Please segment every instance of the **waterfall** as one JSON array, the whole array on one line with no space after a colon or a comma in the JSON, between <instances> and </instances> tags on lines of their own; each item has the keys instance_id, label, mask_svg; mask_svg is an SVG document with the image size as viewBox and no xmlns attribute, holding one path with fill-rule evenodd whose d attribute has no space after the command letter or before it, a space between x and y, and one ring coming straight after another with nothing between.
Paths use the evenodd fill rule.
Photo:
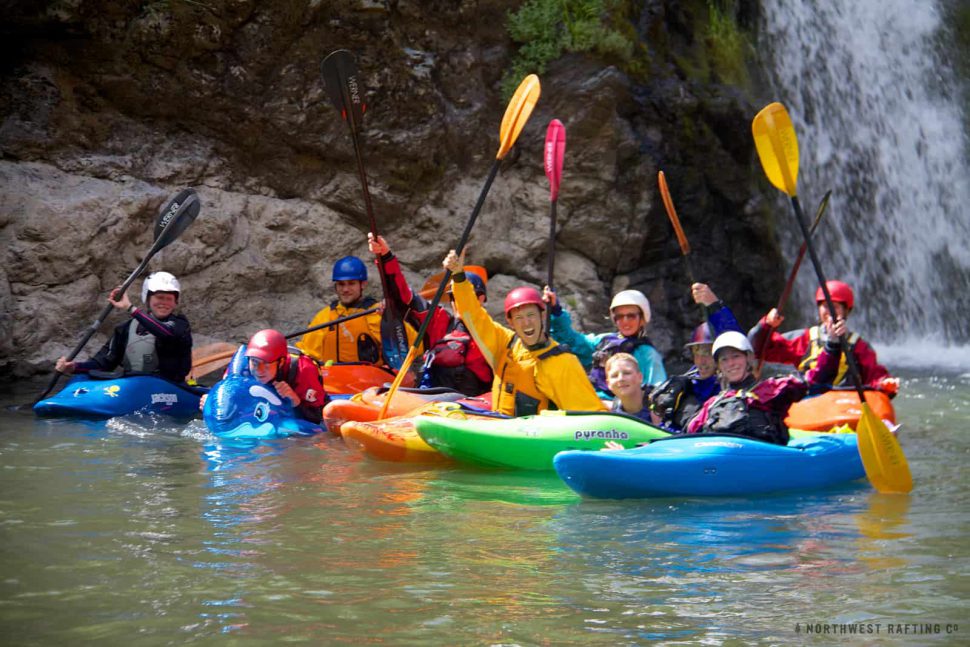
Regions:
<instances>
[{"instance_id":1,"label":"waterfall","mask_svg":"<svg viewBox=\"0 0 970 647\"><path fill-rule=\"evenodd\" d=\"M799 195L808 219L824 190L833 189L829 212L815 237L826 277L844 279L855 288L857 305L849 324L895 361L970 363L970 212L970 171L960 94L951 64L939 46L943 18L936 0L767 0L763 3L758 46L766 60L773 96L787 107L798 134L800 152ZM816 277L807 261L799 277L797 301L811 306ZM789 213L779 226L787 256L792 258L800 241Z\"/></svg>"}]
</instances>

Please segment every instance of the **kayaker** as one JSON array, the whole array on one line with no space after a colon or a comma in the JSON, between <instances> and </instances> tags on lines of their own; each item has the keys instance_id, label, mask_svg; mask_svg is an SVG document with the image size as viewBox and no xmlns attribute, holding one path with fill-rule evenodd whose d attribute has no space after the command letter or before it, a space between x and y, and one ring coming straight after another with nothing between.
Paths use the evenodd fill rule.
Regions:
<instances>
[{"instance_id":1,"label":"kayaker","mask_svg":"<svg viewBox=\"0 0 970 647\"><path fill-rule=\"evenodd\" d=\"M125 374L154 374L177 383L183 383L192 366L192 336L189 322L184 315L176 313L181 289L179 281L171 273L161 271L151 273L142 283L141 297L145 310L133 305L126 292L119 292L119 288L112 290L107 300L116 310L128 313L130 318L115 327L112 337L91 359L79 362L69 361L63 356L57 360L55 369L63 374L86 373L92 370L111 371L122 365Z\"/></svg>"},{"instance_id":2,"label":"kayaker","mask_svg":"<svg viewBox=\"0 0 970 647\"><path fill-rule=\"evenodd\" d=\"M835 355L838 362L838 370L828 371L818 378L826 381L813 390L826 390L832 386L852 386L846 360L842 356L838 336L834 331L836 325L843 333L847 333L846 321L854 306L854 293L851 287L842 281L831 280L826 283L836 311L834 319L829 312L822 290L818 288L815 295L820 323L809 328L796 330L781 334L776 331L785 319L774 307L747 333L753 347L759 351L764 347L765 361L792 365L804 373L816 367L820 355L825 348L829 348L830 354ZM892 397L897 394L899 383L878 360L875 350L856 333L850 333L847 339L850 350L856 358L864 387L880 390Z\"/></svg>"},{"instance_id":3,"label":"kayaker","mask_svg":"<svg viewBox=\"0 0 970 647\"><path fill-rule=\"evenodd\" d=\"M452 272L452 286L456 309L493 371L492 409L503 414L519 416L534 414L547 409L604 411L605 407L593 389L577 357L549 337L545 330L543 313L546 305L537 289L530 287L517 287L505 296L504 309L509 328L494 321L481 304L457 254L452 249L443 261L444 268Z\"/></svg>"},{"instance_id":4,"label":"kayaker","mask_svg":"<svg viewBox=\"0 0 970 647\"><path fill-rule=\"evenodd\" d=\"M753 375L754 357L752 345L742 332L731 331L720 334L715 340L712 349L721 383L721 392L706 401L700 411L688 424L687 433L727 433L745 436L785 446L789 439L789 432L783 421L791 404L803 398L808 393L808 382L799 375L767 378L759 381ZM814 381L816 371L810 370L807 375L808 381Z\"/></svg>"},{"instance_id":5,"label":"kayaker","mask_svg":"<svg viewBox=\"0 0 970 647\"><path fill-rule=\"evenodd\" d=\"M264 384L271 383L279 395L290 400L296 413L304 419L318 424L322 419L322 409L329 400L323 385L319 367L311 358L304 354L291 355L284 334L272 329L265 329L254 334L248 342L245 355L248 359L249 371L255 379Z\"/></svg>"},{"instance_id":6,"label":"kayaker","mask_svg":"<svg viewBox=\"0 0 970 647\"><path fill-rule=\"evenodd\" d=\"M642 381L643 377L637 360L632 354L620 352L607 359L605 366L607 385L615 395L610 406L610 411L623 413L634 416L654 425L658 420L651 413Z\"/></svg>"},{"instance_id":7,"label":"kayaker","mask_svg":"<svg viewBox=\"0 0 970 647\"><path fill-rule=\"evenodd\" d=\"M383 364L381 348L381 315L377 312L333 326L308 333L296 345L300 350L319 362L361 362L378 365ZM332 270L332 279L337 298L326 307L318 311L308 327L312 327L371 308L379 303L375 298L363 295L368 281L367 267L361 259L355 256L345 256L335 263Z\"/></svg>"},{"instance_id":8,"label":"kayaker","mask_svg":"<svg viewBox=\"0 0 970 647\"><path fill-rule=\"evenodd\" d=\"M445 290L452 312L441 306L436 307L426 332L424 347L430 349L424 354L422 387L443 387L455 390L470 396L477 396L487 392L491 386L493 377L492 370L478 346L463 323L455 305L450 284ZM388 278L392 280L395 289L389 291L390 297L396 299L402 310L406 310L413 326L418 329L428 315L429 302L411 289L396 258L384 238L368 233L368 244L370 251L381 260ZM466 272L466 279L473 285L475 294L482 305L488 300L484 279L471 272Z\"/></svg>"},{"instance_id":9,"label":"kayaker","mask_svg":"<svg viewBox=\"0 0 970 647\"><path fill-rule=\"evenodd\" d=\"M553 339L569 346L572 352L576 354L587 371L599 397L607 400L614 397L605 380L605 362L612 355L623 351L636 357L643 377L643 386L651 386L664 381L667 377L661 356L645 333L651 317L649 300L638 290L624 290L614 295L610 307L610 316L618 330L613 332L584 334L574 330L569 312L563 308L554 291L549 290L547 285L543 298L550 303L550 333Z\"/></svg>"},{"instance_id":10,"label":"kayaker","mask_svg":"<svg viewBox=\"0 0 970 647\"><path fill-rule=\"evenodd\" d=\"M720 383L716 374L716 367L712 355L713 341L711 331L716 335L733 330L741 333L742 329L731 310L716 295L707 284L693 283L692 294L695 302L704 305L708 314L708 320L695 328L690 339L684 347L694 364L686 374L673 376L654 388L650 394L650 409L658 416L661 426L672 433L683 433L690 419L694 417L708 399L720 392Z\"/></svg>"}]
</instances>

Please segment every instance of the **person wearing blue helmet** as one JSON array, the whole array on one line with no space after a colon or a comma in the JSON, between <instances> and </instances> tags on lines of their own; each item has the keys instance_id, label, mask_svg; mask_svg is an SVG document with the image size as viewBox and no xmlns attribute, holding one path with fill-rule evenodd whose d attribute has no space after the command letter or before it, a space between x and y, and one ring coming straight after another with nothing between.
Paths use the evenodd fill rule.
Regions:
<instances>
[{"instance_id":1,"label":"person wearing blue helmet","mask_svg":"<svg viewBox=\"0 0 970 647\"><path fill-rule=\"evenodd\" d=\"M381 349L380 314L376 312L335 325L308 333L296 345L301 351L320 362L362 362L380 365L382 361ZM337 298L316 314L308 327L312 327L369 309L378 304L377 300L364 294L368 279L368 271L364 262L356 256L346 256L336 261L332 271L332 279Z\"/></svg>"}]
</instances>

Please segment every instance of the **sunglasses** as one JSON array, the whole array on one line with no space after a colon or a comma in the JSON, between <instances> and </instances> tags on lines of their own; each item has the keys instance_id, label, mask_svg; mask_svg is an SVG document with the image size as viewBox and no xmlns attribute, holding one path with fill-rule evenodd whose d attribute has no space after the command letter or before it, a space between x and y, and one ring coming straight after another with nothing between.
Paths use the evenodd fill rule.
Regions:
<instances>
[{"instance_id":1,"label":"sunglasses","mask_svg":"<svg viewBox=\"0 0 970 647\"><path fill-rule=\"evenodd\" d=\"M641 317L638 313L617 313L612 316L613 321L617 322L624 319L637 320Z\"/></svg>"}]
</instances>

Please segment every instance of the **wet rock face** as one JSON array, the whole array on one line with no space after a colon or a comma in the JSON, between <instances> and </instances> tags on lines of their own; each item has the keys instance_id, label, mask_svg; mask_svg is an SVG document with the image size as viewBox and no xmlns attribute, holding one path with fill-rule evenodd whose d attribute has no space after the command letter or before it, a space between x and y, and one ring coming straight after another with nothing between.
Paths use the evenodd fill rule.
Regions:
<instances>
[{"instance_id":1,"label":"wet rock face","mask_svg":"<svg viewBox=\"0 0 970 647\"><path fill-rule=\"evenodd\" d=\"M292 1L167 0L133 3L64 0L38 8L5 2L0 109L0 375L21 376L48 370L51 360L68 351L103 305L106 293L127 276L149 248L157 208L180 187L194 186L203 202L201 215L179 240L156 256L149 267L171 271L183 281L182 309L192 321L197 343L244 339L256 329L273 326L287 332L303 328L318 308L334 298L329 272L334 260L349 253L366 257L367 219L349 132L325 94L319 62L340 46L356 52L367 105L360 143L377 221L416 286L439 268L446 251L457 243L495 156L504 102L497 88L513 50L505 31L505 16L518 2ZM698 316L677 246L656 190L656 170L664 168L693 248L692 269L751 324L778 291L781 267L760 179L748 129L755 107L723 87L699 85L668 71L637 85L620 69L571 53L542 74L543 95L517 145L502 164L468 246L468 262L485 265L491 274L489 307L500 316L503 291L516 285L546 282L550 198L541 160L546 124L555 116L567 127L567 154L558 206L556 286L586 331L604 331L610 295L629 286L646 292L653 306L652 339L673 357ZM113 316L81 356L106 339ZM652 2L642 21L663 21ZM368 292L381 295L375 269Z\"/></svg>"}]
</instances>

